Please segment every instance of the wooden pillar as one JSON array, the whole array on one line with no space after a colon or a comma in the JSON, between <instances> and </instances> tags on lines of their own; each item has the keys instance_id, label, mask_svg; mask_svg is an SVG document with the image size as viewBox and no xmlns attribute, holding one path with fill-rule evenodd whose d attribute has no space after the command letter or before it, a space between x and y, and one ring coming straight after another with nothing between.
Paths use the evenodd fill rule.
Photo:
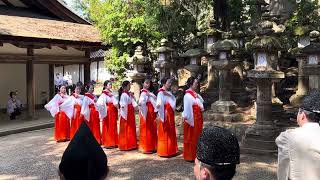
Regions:
<instances>
[{"instance_id":1,"label":"wooden pillar","mask_svg":"<svg viewBox=\"0 0 320 180\"><path fill-rule=\"evenodd\" d=\"M79 74L78 82L82 81L81 80L81 64L78 65L79 67L78 66L79 70L78 76Z\"/></svg>"},{"instance_id":2,"label":"wooden pillar","mask_svg":"<svg viewBox=\"0 0 320 180\"><path fill-rule=\"evenodd\" d=\"M28 48L27 51L27 56L30 56L26 64L26 73L27 91L27 102L28 114L28 118L29 118L33 119L35 116L35 85L34 74L34 70L33 59L34 51L32 48Z\"/></svg>"},{"instance_id":3,"label":"wooden pillar","mask_svg":"<svg viewBox=\"0 0 320 180\"><path fill-rule=\"evenodd\" d=\"M98 82L99 78L99 65L100 61L99 60L95 62L97 62L97 69L96 82Z\"/></svg>"},{"instance_id":4,"label":"wooden pillar","mask_svg":"<svg viewBox=\"0 0 320 180\"><path fill-rule=\"evenodd\" d=\"M49 99L53 98L55 94L55 90L54 79L55 74L54 76L54 66L53 64L49 64Z\"/></svg>"},{"instance_id":5,"label":"wooden pillar","mask_svg":"<svg viewBox=\"0 0 320 180\"><path fill-rule=\"evenodd\" d=\"M91 75L90 68L90 63L91 65L90 58L90 51L88 50L86 50L85 53L86 58L88 58L88 63L85 63L84 66L84 84L88 84L90 81L91 80L90 75Z\"/></svg>"},{"instance_id":6,"label":"wooden pillar","mask_svg":"<svg viewBox=\"0 0 320 180\"><path fill-rule=\"evenodd\" d=\"M91 74L90 69L90 62L85 64L84 65L84 84L88 84L90 81L90 72Z\"/></svg>"}]
</instances>

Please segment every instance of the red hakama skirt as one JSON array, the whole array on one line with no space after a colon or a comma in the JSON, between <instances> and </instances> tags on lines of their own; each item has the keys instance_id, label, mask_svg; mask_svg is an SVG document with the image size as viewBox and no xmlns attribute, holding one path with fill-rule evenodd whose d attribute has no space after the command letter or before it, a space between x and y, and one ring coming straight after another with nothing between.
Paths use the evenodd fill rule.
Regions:
<instances>
[{"instance_id":1,"label":"red hakama skirt","mask_svg":"<svg viewBox=\"0 0 320 180\"><path fill-rule=\"evenodd\" d=\"M90 106L89 104L90 112L90 118L89 123L88 123L92 133L95 138L99 144L101 144L101 140L100 127L100 123L99 114L94 105L95 104L91 104Z\"/></svg>"},{"instance_id":2,"label":"red hakama skirt","mask_svg":"<svg viewBox=\"0 0 320 180\"><path fill-rule=\"evenodd\" d=\"M102 146L109 148L116 147L117 147L118 143L118 133L117 126L118 112L117 108L112 104L114 103L107 103L108 112L107 116L103 119L102 126Z\"/></svg>"},{"instance_id":3,"label":"red hakama skirt","mask_svg":"<svg viewBox=\"0 0 320 180\"><path fill-rule=\"evenodd\" d=\"M84 121L84 118L82 114L81 116L81 106L79 104L75 104L77 105L74 105L74 116L71 121L70 136L71 140L75 134L83 121Z\"/></svg>"},{"instance_id":4,"label":"red hakama skirt","mask_svg":"<svg viewBox=\"0 0 320 180\"><path fill-rule=\"evenodd\" d=\"M119 149L122 150L132 150L137 148L137 144L136 131L135 117L134 108L132 104L128 104L127 120L123 119L123 117L120 118L120 123L119 142Z\"/></svg>"},{"instance_id":5,"label":"red hakama skirt","mask_svg":"<svg viewBox=\"0 0 320 180\"><path fill-rule=\"evenodd\" d=\"M68 141L70 138L70 128L69 119L65 113L61 111L60 112L56 114L55 119L55 128L54 137L57 142Z\"/></svg>"},{"instance_id":6,"label":"red hakama skirt","mask_svg":"<svg viewBox=\"0 0 320 180\"><path fill-rule=\"evenodd\" d=\"M178 152L178 148L176 134L175 124L174 115L174 111L171 107L169 103L166 103L164 109L165 107L165 117L164 122L160 121L158 127L158 137L157 154L162 157L171 157L177 154Z\"/></svg>"},{"instance_id":7,"label":"red hakama skirt","mask_svg":"<svg viewBox=\"0 0 320 180\"><path fill-rule=\"evenodd\" d=\"M151 153L156 151L157 145L157 124L155 120L156 118L156 113L154 112L154 108L150 101L146 103L147 107L147 109L146 120L140 113L140 131L139 146L139 150L144 153Z\"/></svg>"},{"instance_id":8,"label":"red hakama skirt","mask_svg":"<svg viewBox=\"0 0 320 180\"><path fill-rule=\"evenodd\" d=\"M203 122L202 113L200 107L197 105L193 105L192 110L193 108L194 122L194 127L190 126L188 123L184 122L184 147L183 156L186 161L194 161L196 157L196 153L197 145L199 138L203 128Z\"/></svg>"}]
</instances>

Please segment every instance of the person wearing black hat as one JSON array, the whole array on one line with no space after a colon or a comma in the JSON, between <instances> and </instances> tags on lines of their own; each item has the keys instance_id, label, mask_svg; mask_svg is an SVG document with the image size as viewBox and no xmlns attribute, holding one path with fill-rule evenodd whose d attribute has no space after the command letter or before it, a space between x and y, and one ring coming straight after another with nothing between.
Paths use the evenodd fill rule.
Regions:
<instances>
[{"instance_id":1,"label":"person wearing black hat","mask_svg":"<svg viewBox=\"0 0 320 180\"><path fill-rule=\"evenodd\" d=\"M107 157L106 155L92 134L89 128L85 122L83 122L73 138L66 149L62 157L59 167L59 173L60 179L65 180L98 180L105 179L107 176L109 171L107 163L108 163Z\"/></svg>"},{"instance_id":2,"label":"person wearing black hat","mask_svg":"<svg viewBox=\"0 0 320 180\"><path fill-rule=\"evenodd\" d=\"M299 127L294 129L290 129L283 132L276 138L276 143L278 147L278 180L289 180L287 179L296 180L304 179L307 180L320 180L320 128L319 124L320 120L320 92L316 91L313 91L303 99L301 106L298 111L297 116L297 122Z\"/></svg>"},{"instance_id":3,"label":"person wearing black hat","mask_svg":"<svg viewBox=\"0 0 320 180\"><path fill-rule=\"evenodd\" d=\"M237 138L230 131L218 126L209 125L208 127L204 128L200 136L199 141L197 146L197 150L194 169L194 173L197 180L231 180L236 172L236 164L240 164L240 153L239 144Z\"/></svg>"}]
</instances>

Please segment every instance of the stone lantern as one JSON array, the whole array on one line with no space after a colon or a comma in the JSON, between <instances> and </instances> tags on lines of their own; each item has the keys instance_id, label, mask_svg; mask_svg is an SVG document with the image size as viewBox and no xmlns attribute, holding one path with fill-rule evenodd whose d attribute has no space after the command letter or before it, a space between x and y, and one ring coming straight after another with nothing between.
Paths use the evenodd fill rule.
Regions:
<instances>
[{"instance_id":1,"label":"stone lantern","mask_svg":"<svg viewBox=\"0 0 320 180\"><path fill-rule=\"evenodd\" d=\"M188 78L192 76L196 76L200 73L202 74L203 70L204 72L205 70L203 66L201 66L201 58L209 53L207 53L207 52L202 49L198 48L193 48L195 49L190 49L185 52L185 53L180 56L183 57L187 60L187 65L182 68L184 69L180 69L178 70L179 82L179 86L181 86L185 85ZM183 73L183 75L180 74ZM184 78L181 78L182 77Z\"/></svg>"},{"instance_id":2,"label":"stone lantern","mask_svg":"<svg viewBox=\"0 0 320 180\"><path fill-rule=\"evenodd\" d=\"M235 111L237 106L236 103L231 100L232 78L230 70L234 68L238 63L238 61L235 61L232 52L239 47L237 41L226 39L229 37L225 37L225 39L218 41L214 44L213 49L215 56L214 61L212 61L212 65L215 69L219 70L219 100L215 102L211 105L211 109L213 113L209 115L212 119L216 120L229 121L234 121L237 119Z\"/></svg>"},{"instance_id":3,"label":"stone lantern","mask_svg":"<svg viewBox=\"0 0 320 180\"><path fill-rule=\"evenodd\" d=\"M310 44L309 36L308 38L304 37L301 38L299 38L298 43L298 47L292 49L291 53L296 57L296 61L298 62L298 89L295 94L292 95L289 100L290 100L290 104L296 107L299 107L303 99L307 93L309 88L309 77L305 75L304 69L303 68L307 63L307 56L301 52L302 48Z\"/></svg>"},{"instance_id":4,"label":"stone lantern","mask_svg":"<svg viewBox=\"0 0 320 180\"><path fill-rule=\"evenodd\" d=\"M154 51L157 55L157 59L154 63L155 68L159 70L160 76L159 78L161 79L164 77L169 77L173 75L175 75L175 73L174 71L176 67L173 61L173 55L174 49L170 48L168 45L168 40L164 39L162 39L161 42L161 46L159 47Z\"/></svg>"},{"instance_id":5,"label":"stone lantern","mask_svg":"<svg viewBox=\"0 0 320 180\"><path fill-rule=\"evenodd\" d=\"M303 71L304 75L309 76L309 90L316 89L316 90L320 90L320 39L319 41L320 33L317 31L314 31L310 32L310 41L311 41L310 45L309 45L302 49L302 53L303 53L307 55L307 62L305 66L303 67Z\"/></svg>"},{"instance_id":6,"label":"stone lantern","mask_svg":"<svg viewBox=\"0 0 320 180\"><path fill-rule=\"evenodd\" d=\"M273 23L269 21L263 21L257 26L260 26L258 33L257 31L258 36L251 41L251 47L254 52L253 55L255 67L254 69L248 72L248 77L252 78L256 81L257 87L256 116L256 121L251 127L246 130L245 136L242 142L242 151L252 153L274 153L278 150L275 143L275 139L278 134L278 129L277 129L272 116L272 107L273 109L272 100L272 83L283 78L284 78L284 73L280 71L277 71L278 57L278 52L281 48L280 41L276 38L272 36L274 32L272 28L273 27Z\"/></svg>"},{"instance_id":7,"label":"stone lantern","mask_svg":"<svg viewBox=\"0 0 320 180\"><path fill-rule=\"evenodd\" d=\"M135 51L134 55L127 60L128 63L132 65L133 70L129 70L127 71L127 75L132 81L133 79L133 86L132 86L134 93L135 98L138 99L139 99L140 92L141 88L141 85L143 81L147 76L146 72L145 74L145 69L148 69L150 64L150 58L143 56L143 51L141 46L138 46Z\"/></svg>"},{"instance_id":8,"label":"stone lantern","mask_svg":"<svg viewBox=\"0 0 320 180\"><path fill-rule=\"evenodd\" d=\"M217 29L215 27L215 23L212 19L210 22L210 28L209 28L202 33L203 35L204 33L204 50L208 52L209 54L211 51L212 47L216 41L220 38L221 32Z\"/></svg>"}]
</instances>

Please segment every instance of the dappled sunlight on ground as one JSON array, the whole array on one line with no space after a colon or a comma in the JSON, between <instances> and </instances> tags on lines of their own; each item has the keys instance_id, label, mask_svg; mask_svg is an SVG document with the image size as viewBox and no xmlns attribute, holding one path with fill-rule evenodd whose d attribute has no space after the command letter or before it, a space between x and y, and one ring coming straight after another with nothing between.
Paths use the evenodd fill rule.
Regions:
<instances>
[{"instance_id":1,"label":"dappled sunlight on ground","mask_svg":"<svg viewBox=\"0 0 320 180\"><path fill-rule=\"evenodd\" d=\"M69 142L56 143L53 138L53 129L42 130L0 137L1 146L0 151L0 179L58 179L57 169L63 153ZM184 162L182 155L182 144L179 142L180 153L178 156L170 158L162 158L157 156L157 154L141 154L138 150L128 151L120 151L117 149L103 149L108 157L108 164L110 168L110 173L107 179L113 179L117 180L126 179L194 179L193 170L194 163ZM237 173L234 180L255 180L257 179L270 180L276 179L276 166L277 156L267 156L247 155L245 154L241 156L241 163L237 168Z\"/></svg>"}]
</instances>

